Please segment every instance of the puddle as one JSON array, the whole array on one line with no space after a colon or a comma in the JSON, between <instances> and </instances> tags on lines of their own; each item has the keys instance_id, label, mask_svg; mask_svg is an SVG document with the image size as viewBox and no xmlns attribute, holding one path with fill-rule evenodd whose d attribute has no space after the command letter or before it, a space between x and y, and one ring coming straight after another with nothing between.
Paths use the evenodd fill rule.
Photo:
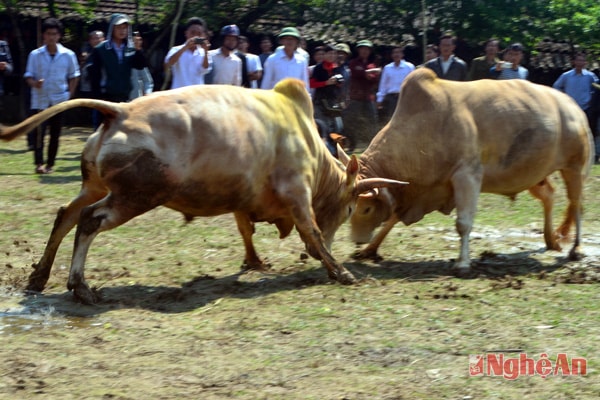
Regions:
<instances>
[{"instance_id":1,"label":"puddle","mask_svg":"<svg viewBox=\"0 0 600 400\"><path fill-rule=\"evenodd\" d=\"M41 300L37 306L33 300L30 306L24 306L23 303L26 298L23 294L7 288L0 287L0 336L5 336L16 335L26 331L52 329L54 328L63 329L86 328L103 325L97 318L87 317L68 316L56 310L54 306Z\"/></svg>"}]
</instances>

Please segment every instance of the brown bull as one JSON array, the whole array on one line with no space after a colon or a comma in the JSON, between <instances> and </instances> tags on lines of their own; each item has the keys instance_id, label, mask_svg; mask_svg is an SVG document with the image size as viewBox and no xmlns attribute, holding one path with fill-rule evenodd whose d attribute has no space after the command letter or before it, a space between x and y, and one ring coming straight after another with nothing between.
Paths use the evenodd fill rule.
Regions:
<instances>
[{"instance_id":1,"label":"brown bull","mask_svg":"<svg viewBox=\"0 0 600 400\"><path fill-rule=\"evenodd\" d=\"M593 156L592 138L585 115L572 99L556 90L521 80L500 81L486 80L465 83L438 79L426 68L411 73L404 83L392 120L378 133L360 159L360 177L377 176L408 181L410 185L400 188L383 189L361 197L351 220L353 241L370 244L355 255L359 258L379 258L377 251L385 237L398 221L408 225L423 219L426 214L436 210L448 215L455 207L457 211L456 226L461 241L460 254L454 266L460 274L470 271L469 239L480 191L513 197L525 189L542 202L544 210L544 238L548 249L560 250L558 239L566 237L572 224L576 224L576 236L569 256L574 259L580 257L579 248L581 233L582 193L584 180L589 172ZM552 229L553 188L547 177L555 171L560 171L566 186L569 203L564 221L555 233ZM373 230L385 222L376 236L372 238Z\"/></svg>"},{"instance_id":2,"label":"brown bull","mask_svg":"<svg viewBox=\"0 0 600 400\"><path fill-rule=\"evenodd\" d=\"M229 86L196 86L158 93L122 104L86 99L72 100L52 107L12 127L0 129L0 138L10 140L30 130L52 116L71 108L83 106L99 110L105 117L103 126L88 139L81 157L82 188L79 194L70 204L60 209L43 255L29 279L28 290L41 291L47 282L58 247L66 234L77 224L70 274L67 287L83 302L92 303L98 300L95 292L91 291L84 278L84 264L90 244L98 233L114 228L160 205L182 212L188 221L197 216L211 216L233 212L245 246L245 264L252 269L263 265L252 244L253 222L266 221L276 225L282 238L288 235L295 226L311 255L324 263L331 278L347 284L355 281L354 276L331 256L330 247L336 230L349 215L359 193L380 186L400 183L377 179L357 181L358 163L354 157L346 168L329 154L317 133L310 99L302 83L295 80L286 80L277 85L274 90L251 90Z\"/></svg>"}]
</instances>

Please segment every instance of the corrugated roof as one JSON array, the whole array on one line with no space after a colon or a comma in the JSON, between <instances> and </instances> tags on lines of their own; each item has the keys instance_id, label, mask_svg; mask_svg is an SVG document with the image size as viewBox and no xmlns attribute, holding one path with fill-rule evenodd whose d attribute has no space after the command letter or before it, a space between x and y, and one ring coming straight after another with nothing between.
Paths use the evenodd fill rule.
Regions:
<instances>
[{"instance_id":1,"label":"corrugated roof","mask_svg":"<svg viewBox=\"0 0 600 400\"><path fill-rule=\"evenodd\" d=\"M99 21L108 21L113 13L122 13L127 15L131 18L140 22L150 22L156 19L162 12L161 7L153 5L141 6L138 8L136 0L104 0L98 1L91 14L84 13L89 6L90 1L86 0L54 0L54 7L59 18L63 19L70 18ZM20 1L17 10L20 15L24 16L45 18L50 17L49 6L47 1Z\"/></svg>"}]
</instances>

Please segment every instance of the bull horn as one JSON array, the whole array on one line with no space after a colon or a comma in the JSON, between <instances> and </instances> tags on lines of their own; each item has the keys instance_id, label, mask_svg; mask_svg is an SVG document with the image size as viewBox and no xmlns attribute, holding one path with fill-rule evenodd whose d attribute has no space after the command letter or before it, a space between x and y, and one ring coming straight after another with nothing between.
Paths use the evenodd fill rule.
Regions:
<instances>
[{"instance_id":1,"label":"bull horn","mask_svg":"<svg viewBox=\"0 0 600 400\"><path fill-rule=\"evenodd\" d=\"M350 160L350 158L347 154L343 149L340 143L336 143L337 151L338 158L341 163L345 166L347 166Z\"/></svg>"},{"instance_id":2,"label":"bull horn","mask_svg":"<svg viewBox=\"0 0 600 400\"><path fill-rule=\"evenodd\" d=\"M376 188L389 187L397 187L400 185L405 185L409 183L407 182L382 178L366 178L368 179L363 179L358 182L355 189L356 193L360 194L368 192Z\"/></svg>"},{"instance_id":3,"label":"bull horn","mask_svg":"<svg viewBox=\"0 0 600 400\"><path fill-rule=\"evenodd\" d=\"M379 188L374 188L368 191L369 192L359 194L359 197L362 198L373 198L378 196L379 194Z\"/></svg>"}]
</instances>

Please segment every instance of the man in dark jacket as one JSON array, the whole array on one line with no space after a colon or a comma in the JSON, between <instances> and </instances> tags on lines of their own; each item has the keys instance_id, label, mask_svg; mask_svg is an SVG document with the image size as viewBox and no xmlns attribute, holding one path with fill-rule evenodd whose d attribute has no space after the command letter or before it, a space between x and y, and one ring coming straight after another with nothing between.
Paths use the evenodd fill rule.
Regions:
<instances>
[{"instance_id":1,"label":"man in dark jacket","mask_svg":"<svg viewBox=\"0 0 600 400\"><path fill-rule=\"evenodd\" d=\"M424 66L433 70L439 78L458 81L467 81L468 69L466 62L453 54L456 47L456 37L450 34L446 34L441 37L439 46L440 56L429 61Z\"/></svg>"},{"instance_id":2,"label":"man in dark jacket","mask_svg":"<svg viewBox=\"0 0 600 400\"><path fill-rule=\"evenodd\" d=\"M140 69L146 68L146 61L140 49L136 49L134 45L131 26L128 17L122 14L113 14L108 28L107 39L95 47L91 55L91 65L89 69L92 92L94 97L116 102L127 102L132 88L131 81L131 68Z\"/></svg>"}]
</instances>

